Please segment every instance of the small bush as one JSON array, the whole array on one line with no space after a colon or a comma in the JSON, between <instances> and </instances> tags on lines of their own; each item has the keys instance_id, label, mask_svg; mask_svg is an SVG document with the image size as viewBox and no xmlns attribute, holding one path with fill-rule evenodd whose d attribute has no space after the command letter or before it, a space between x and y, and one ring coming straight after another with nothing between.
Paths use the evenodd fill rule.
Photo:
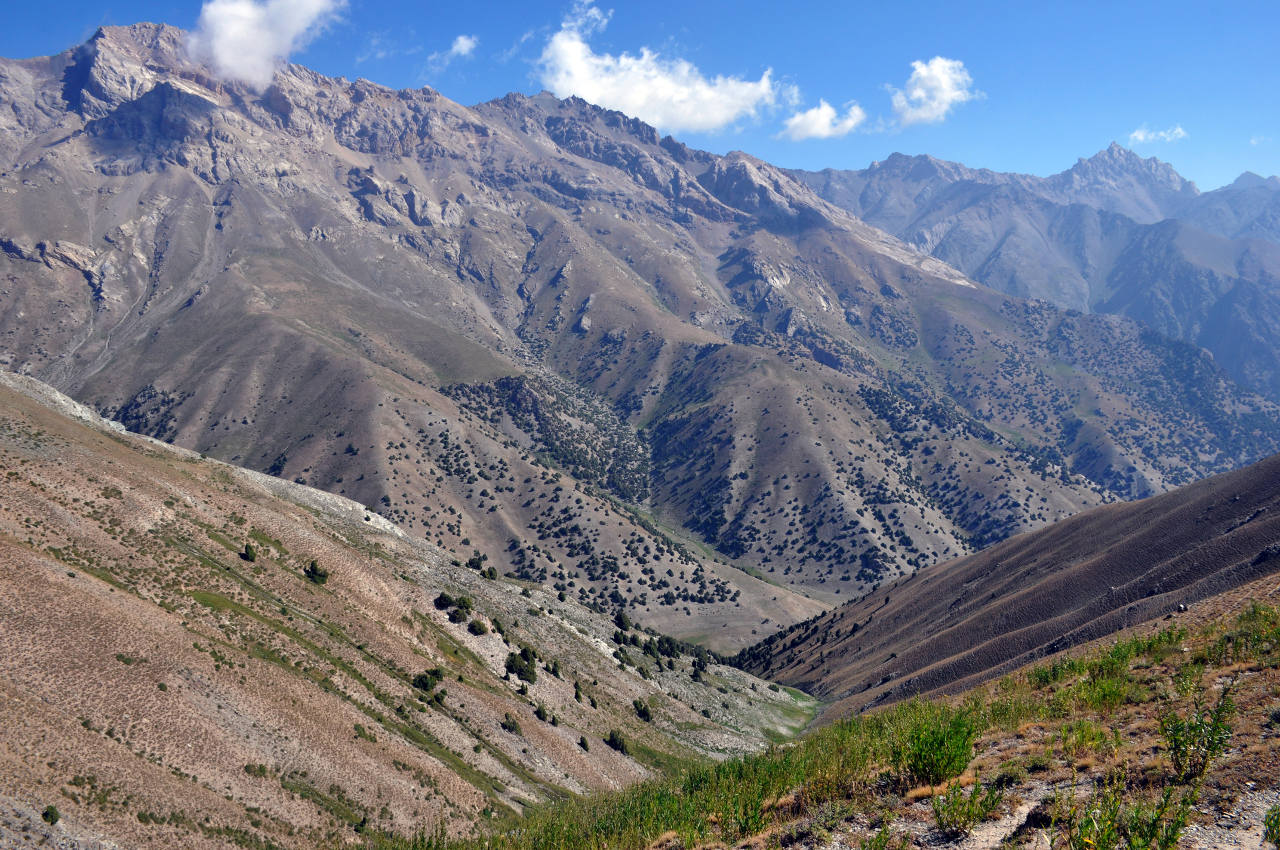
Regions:
<instances>
[{"instance_id":1,"label":"small bush","mask_svg":"<svg viewBox=\"0 0 1280 850\"><path fill-rule=\"evenodd\" d=\"M581 736L578 744L581 749L586 752L590 751L589 743L585 736Z\"/></svg>"},{"instance_id":2,"label":"small bush","mask_svg":"<svg viewBox=\"0 0 1280 850\"><path fill-rule=\"evenodd\" d=\"M1173 788L1166 788L1155 805L1139 801L1126 805L1124 798L1124 779L1115 775L1083 804L1066 807L1060 798L1055 802L1053 821L1058 840L1052 842L1054 846L1065 846L1074 850L1097 850L1101 848L1149 848L1153 850L1174 850L1188 820L1195 797L1194 790L1185 791L1175 803Z\"/></svg>"},{"instance_id":3,"label":"small bush","mask_svg":"<svg viewBox=\"0 0 1280 850\"><path fill-rule=\"evenodd\" d=\"M901 781L908 784L938 785L962 773L973 758L973 745L981 730L979 720L970 711L954 709L944 704L917 702L907 713L906 727L896 730L890 746L892 762Z\"/></svg>"},{"instance_id":4,"label":"small bush","mask_svg":"<svg viewBox=\"0 0 1280 850\"><path fill-rule=\"evenodd\" d=\"M304 576L313 583L318 585L322 585L326 583L329 577L329 573L327 569L319 567L317 561L312 559L304 571Z\"/></svg>"},{"instance_id":5,"label":"small bush","mask_svg":"<svg viewBox=\"0 0 1280 850\"><path fill-rule=\"evenodd\" d=\"M635 699L633 702L633 707L638 718L646 723L652 721L652 713L648 705L640 699Z\"/></svg>"},{"instance_id":6,"label":"small bush","mask_svg":"<svg viewBox=\"0 0 1280 850\"><path fill-rule=\"evenodd\" d=\"M1272 728L1280 728L1280 705L1276 705L1269 710L1268 715L1268 719L1266 725Z\"/></svg>"},{"instance_id":7,"label":"small bush","mask_svg":"<svg viewBox=\"0 0 1280 850\"><path fill-rule=\"evenodd\" d=\"M252 543L245 543L240 557L247 562L256 562L257 558L257 551Z\"/></svg>"},{"instance_id":8,"label":"small bush","mask_svg":"<svg viewBox=\"0 0 1280 850\"><path fill-rule=\"evenodd\" d=\"M514 652L508 654L505 664L506 673L518 676L517 678L530 684L536 683L537 677L537 656L535 651L527 646L523 646L518 653Z\"/></svg>"},{"instance_id":9,"label":"small bush","mask_svg":"<svg viewBox=\"0 0 1280 850\"><path fill-rule=\"evenodd\" d=\"M1116 740L1105 728L1091 721L1083 719L1064 723L1057 733L1058 746L1065 757L1069 759L1076 759L1089 752L1104 754L1111 752L1116 746Z\"/></svg>"},{"instance_id":10,"label":"small bush","mask_svg":"<svg viewBox=\"0 0 1280 850\"><path fill-rule=\"evenodd\" d=\"M1280 849L1280 805L1275 805L1270 808L1265 815L1263 837L1264 841Z\"/></svg>"},{"instance_id":11,"label":"small bush","mask_svg":"<svg viewBox=\"0 0 1280 850\"><path fill-rule=\"evenodd\" d=\"M890 850L896 848L909 846L909 842L904 836L895 834L887 823L873 836L861 842L858 850Z\"/></svg>"},{"instance_id":12,"label":"small bush","mask_svg":"<svg viewBox=\"0 0 1280 850\"><path fill-rule=\"evenodd\" d=\"M424 692L428 692L432 690L443 680L444 672L440 666L423 671L415 676L412 682L413 687Z\"/></svg>"},{"instance_id":13,"label":"small bush","mask_svg":"<svg viewBox=\"0 0 1280 850\"><path fill-rule=\"evenodd\" d=\"M624 755L629 755L628 745L619 730L613 728L604 740L609 747Z\"/></svg>"},{"instance_id":14,"label":"small bush","mask_svg":"<svg viewBox=\"0 0 1280 850\"><path fill-rule=\"evenodd\" d=\"M487 634L489 630L485 623L481 620L477 619L473 619L468 626L469 633L476 636L481 636Z\"/></svg>"},{"instance_id":15,"label":"small bush","mask_svg":"<svg viewBox=\"0 0 1280 850\"><path fill-rule=\"evenodd\" d=\"M521 735L521 728L517 720L509 713L505 713L503 720L499 723L502 729L514 735Z\"/></svg>"},{"instance_id":16,"label":"small bush","mask_svg":"<svg viewBox=\"0 0 1280 850\"><path fill-rule=\"evenodd\" d=\"M1165 740L1175 776L1178 781L1198 783L1205 775L1210 765L1225 749L1232 735L1230 721L1236 709L1230 695L1231 687L1227 686L1220 695L1216 705L1211 709L1204 706L1198 697L1195 701L1193 711L1184 719L1171 709L1160 716L1160 731Z\"/></svg>"},{"instance_id":17,"label":"small bush","mask_svg":"<svg viewBox=\"0 0 1280 850\"><path fill-rule=\"evenodd\" d=\"M41 815L42 819L51 826L57 824L61 817L60 813L55 805L50 804L44 809Z\"/></svg>"},{"instance_id":18,"label":"small bush","mask_svg":"<svg viewBox=\"0 0 1280 850\"><path fill-rule=\"evenodd\" d=\"M933 796L932 807L939 830L949 837L958 837L966 835L980 822L984 820L998 809L1003 800L1003 791L995 785L985 787L976 782L967 793L959 783L954 783L945 794Z\"/></svg>"},{"instance_id":19,"label":"small bush","mask_svg":"<svg viewBox=\"0 0 1280 850\"><path fill-rule=\"evenodd\" d=\"M1001 788L1007 789L1021 784L1027 777L1027 769L1020 763L1016 761L1010 761L1002 764L994 780L993 784Z\"/></svg>"}]
</instances>

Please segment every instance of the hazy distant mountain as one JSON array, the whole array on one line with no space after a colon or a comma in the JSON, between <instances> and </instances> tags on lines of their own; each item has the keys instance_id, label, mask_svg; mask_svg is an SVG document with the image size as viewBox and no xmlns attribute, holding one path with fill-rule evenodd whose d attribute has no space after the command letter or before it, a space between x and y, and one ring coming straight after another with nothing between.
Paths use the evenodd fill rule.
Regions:
<instances>
[{"instance_id":1,"label":"hazy distant mountain","mask_svg":"<svg viewBox=\"0 0 1280 850\"><path fill-rule=\"evenodd\" d=\"M826 201L782 171L738 152L723 157L692 150L642 123L575 99L514 95L468 109L429 89L397 91L288 66L262 95L218 80L186 58L180 30L144 25L104 29L83 46L51 58L0 62L0 332L0 364L41 377L136 429L208 454L349 496L457 554L600 609L624 608L648 626L733 649L885 579L1112 499L1154 493L1280 450L1280 408L1238 387L1201 351L1118 317L1076 313L996 293ZM1142 207L1171 203L1188 192L1155 167L1124 182L1103 162L1076 175L1089 192ZM1029 181L988 174L958 187L1039 199ZM941 192L954 184L924 175L919 185ZM884 179L886 209L905 190Z\"/></svg>"},{"instance_id":2,"label":"hazy distant mountain","mask_svg":"<svg viewBox=\"0 0 1280 850\"><path fill-rule=\"evenodd\" d=\"M1280 243L1280 177L1264 178L1251 172L1246 172L1230 185L1202 194L1178 210L1178 217L1208 232L1232 238L1258 238Z\"/></svg>"},{"instance_id":3,"label":"hazy distant mountain","mask_svg":"<svg viewBox=\"0 0 1280 850\"><path fill-rule=\"evenodd\" d=\"M1280 179L1244 175L1232 185L1203 195L1169 166L1114 145L1058 175L1046 178L977 170L923 156L893 156L862 171L792 172L820 195L998 290L1086 312L1119 313L1139 320L1161 333L1206 347L1234 379L1280 400L1280 217Z\"/></svg>"}]
</instances>

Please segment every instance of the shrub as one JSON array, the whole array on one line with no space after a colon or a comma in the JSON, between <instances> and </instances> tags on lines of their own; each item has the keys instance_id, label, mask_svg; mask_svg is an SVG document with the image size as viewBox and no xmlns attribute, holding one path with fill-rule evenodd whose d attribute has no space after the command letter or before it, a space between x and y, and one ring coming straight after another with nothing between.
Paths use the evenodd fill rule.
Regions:
<instances>
[{"instance_id":1,"label":"shrub","mask_svg":"<svg viewBox=\"0 0 1280 850\"><path fill-rule=\"evenodd\" d=\"M970 711L954 709L946 705L917 702L907 711L904 726L896 730L890 745L891 760L901 781L905 783L936 785L961 774L972 759L974 743L981 730L979 721Z\"/></svg>"},{"instance_id":2,"label":"shrub","mask_svg":"<svg viewBox=\"0 0 1280 850\"><path fill-rule=\"evenodd\" d=\"M322 585L326 583L329 577L328 569L320 568L316 560L312 559L304 571L304 576L313 583L318 585Z\"/></svg>"},{"instance_id":3,"label":"shrub","mask_svg":"<svg viewBox=\"0 0 1280 850\"><path fill-rule=\"evenodd\" d=\"M629 754L629 750L626 741L618 729L612 729L604 740L607 745L616 751L625 755Z\"/></svg>"},{"instance_id":4,"label":"shrub","mask_svg":"<svg viewBox=\"0 0 1280 850\"><path fill-rule=\"evenodd\" d=\"M1057 734L1058 745L1063 755L1069 759L1075 759L1090 751L1105 755L1116 747L1116 739L1098 724L1085 719L1063 723Z\"/></svg>"},{"instance_id":5,"label":"shrub","mask_svg":"<svg viewBox=\"0 0 1280 850\"><path fill-rule=\"evenodd\" d=\"M1270 807L1265 815L1263 837L1264 841L1280 848L1280 804Z\"/></svg>"},{"instance_id":6,"label":"shrub","mask_svg":"<svg viewBox=\"0 0 1280 850\"><path fill-rule=\"evenodd\" d=\"M245 543L240 557L247 562L256 562L257 558L257 551L252 543Z\"/></svg>"},{"instance_id":7,"label":"shrub","mask_svg":"<svg viewBox=\"0 0 1280 850\"><path fill-rule=\"evenodd\" d=\"M509 713L505 713L503 720L499 723L502 729L512 734L517 735L521 735L521 728L517 720Z\"/></svg>"},{"instance_id":8,"label":"shrub","mask_svg":"<svg viewBox=\"0 0 1280 850\"><path fill-rule=\"evenodd\" d=\"M1083 804L1064 809L1060 797L1054 807L1054 830L1064 842L1052 841L1054 846L1065 846L1074 850L1096 850L1121 847L1166 850L1176 848L1181 834L1186 825L1195 797L1195 790L1188 790L1175 802L1173 788L1166 788L1158 801L1153 805L1139 801L1126 805L1124 799L1124 779L1118 775L1112 777Z\"/></svg>"},{"instance_id":9,"label":"shrub","mask_svg":"<svg viewBox=\"0 0 1280 850\"><path fill-rule=\"evenodd\" d=\"M578 744L581 749L586 752L590 751L589 743L585 736L581 736Z\"/></svg>"},{"instance_id":10,"label":"shrub","mask_svg":"<svg viewBox=\"0 0 1280 850\"><path fill-rule=\"evenodd\" d=\"M435 599L433 605L439 610L447 610L454 607L455 601L453 597L447 593L441 592Z\"/></svg>"},{"instance_id":11,"label":"shrub","mask_svg":"<svg viewBox=\"0 0 1280 850\"><path fill-rule=\"evenodd\" d=\"M633 702L633 707L638 718L646 723L652 721L652 713L648 705L643 701L636 698Z\"/></svg>"},{"instance_id":12,"label":"shrub","mask_svg":"<svg viewBox=\"0 0 1280 850\"><path fill-rule=\"evenodd\" d=\"M967 793L959 783L954 783L945 794L933 796L932 807L939 830L950 837L960 837L968 834L976 824L984 820L998 809L1003 800L1003 791L995 785L985 787L976 782Z\"/></svg>"},{"instance_id":13,"label":"shrub","mask_svg":"<svg viewBox=\"0 0 1280 850\"><path fill-rule=\"evenodd\" d=\"M890 826L885 824L876 834L860 843L859 850L888 850L892 848L909 846L909 842L903 836L893 833Z\"/></svg>"},{"instance_id":14,"label":"shrub","mask_svg":"<svg viewBox=\"0 0 1280 850\"><path fill-rule=\"evenodd\" d=\"M1230 695L1231 685L1223 689L1215 706L1211 709L1203 705L1199 698L1195 700L1193 709L1187 718L1183 718L1171 709L1160 716L1160 729L1167 747L1175 776L1179 782L1199 782L1204 776L1213 760L1223 753L1232 735L1230 721L1236 709Z\"/></svg>"},{"instance_id":15,"label":"shrub","mask_svg":"<svg viewBox=\"0 0 1280 850\"><path fill-rule=\"evenodd\" d=\"M57 824L61 818L60 813L55 805L49 804L43 811L41 815L42 819L51 826Z\"/></svg>"},{"instance_id":16,"label":"shrub","mask_svg":"<svg viewBox=\"0 0 1280 850\"><path fill-rule=\"evenodd\" d=\"M424 671L415 676L411 684L417 689L428 692L435 688L438 683L443 680L444 672L442 668L436 667Z\"/></svg>"},{"instance_id":17,"label":"shrub","mask_svg":"<svg viewBox=\"0 0 1280 850\"><path fill-rule=\"evenodd\" d=\"M468 626L468 630L472 635L481 636L487 634L489 630L485 623L481 620L477 619L473 619Z\"/></svg>"},{"instance_id":18,"label":"shrub","mask_svg":"<svg viewBox=\"0 0 1280 850\"><path fill-rule=\"evenodd\" d=\"M1008 761L1001 765L993 784L998 787L1007 789L1021 784L1027 777L1027 768L1017 761Z\"/></svg>"},{"instance_id":19,"label":"shrub","mask_svg":"<svg viewBox=\"0 0 1280 850\"><path fill-rule=\"evenodd\" d=\"M1175 805L1173 798L1173 788L1166 788L1159 802L1152 808L1141 803L1135 804L1129 811L1125 832L1128 844L1131 848L1157 848L1161 850L1171 850L1178 846L1180 836L1188 821L1194 797L1194 793L1185 793Z\"/></svg>"},{"instance_id":20,"label":"shrub","mask_svg":"<svg viewBox=\"0 0 1280 850\"><path fill-rule=\"evenodd\" d=\"M518 653L514 652L508 654L505 664L505 669L508 674L514 674L521 680L531 684L536 683L537 677L536 665L537 657L536 653L529 646L523 646Z\"/></svg>"}]
</instances>

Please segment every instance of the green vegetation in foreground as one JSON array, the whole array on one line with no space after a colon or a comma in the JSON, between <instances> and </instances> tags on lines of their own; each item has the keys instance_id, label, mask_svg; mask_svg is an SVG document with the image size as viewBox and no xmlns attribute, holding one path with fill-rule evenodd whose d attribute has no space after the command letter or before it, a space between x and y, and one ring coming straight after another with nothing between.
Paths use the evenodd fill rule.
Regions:
<instances>
[{"instance_id":1,"label":"green vegetation in foreground","mask_svg":"<svg viewBox=\"0 0 1280 850\"><path fill-rule=\"evenodd\" d=\"M817 836L861 812L879 825L907 791L922 785L932 795L939 834L952 837L963 834L1002 805L1001 785L1015 783L1027 770L1075 771L1084 751L1108 759L1084 798L1059 790L1048 801L1054 845L1076 848L1155 848L1176 846L1211 766L1230 741L1235 680L1221 688L1205 687L1242 663L1256 669L1280 667L1280 610L1256 603L1230 626L1221 624L1192 637L1179 627L1125 639L1085 656L1060 659L969 694L961 703L917 699L821 728L795 742L720 763L687 766L674 775L643 782L622 791L574 798L530 810L522 819L498 832L454 841L426 832L413 839L366 835L369 850L642 850L664 836L664 846L691 848L715 842L734 843L769 830L768 846L784 846L805 836ZM1028 722L1049 727L1044 754L1006 764L989 785L978 780L967 793L950 781L968 770L980 740L1000 741ZM1126 741L1113 724L1127 715L1159 718L1163 747L1156 763L1140 763L1152 741ZM873 841L891 844L892 828L887 825Z\"/></svg>"}]
</instances>

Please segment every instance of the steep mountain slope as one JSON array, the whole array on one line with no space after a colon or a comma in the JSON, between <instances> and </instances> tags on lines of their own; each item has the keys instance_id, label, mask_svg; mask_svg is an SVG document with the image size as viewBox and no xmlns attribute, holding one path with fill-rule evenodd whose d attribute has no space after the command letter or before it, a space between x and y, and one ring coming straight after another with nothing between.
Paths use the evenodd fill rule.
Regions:
<instances>
[{"instance_id":1,"label":"steep mountain slope","mask_svg":"<svg viewBox=\"0 0 1280 850\"><path fill-rule=\"evenodd\" d=\"M624 608L647 626L733 650L888 578L1114 498L1146 495L1280 450L1280 408L1233 385L1202 352L1151 333L1132 321L1076 314L999 295L826 202L780 171L740 153L721 157L689 149L638 121L573 100L514 95L469 109L426 89L400 92L287 67L264 94L221 83L187 58L179 30L143 25L102 30L84 46L52 58L1 62L0 87L13 107L0 120L0 362L44 379L136 430L224 459L351 497L452 552L607 611Z\"/></svg>"},{"instance_id":2,"label":"steep mountain slope","mask_svg":"<svg viewBox=\"0 0 1280 850\"><path fill-rule=\"evenodd\" d=\"M0 372L0 627L0 845L21 838L13 823L36 822L47 804L62 812L62 834L83 842L108 839L130 847L314 847L326 836L351 837L353 827L411 833L445 824L453 831L533 802L630 783L677 758L753 750L805 723L810 704L671 642L628 627L528 583L482 575L343 498L232 467L110 428L42 384ZM629 742L629 757L604 743L614 728Z\"/></svg>"},{"instance_id":3,"label":"steep mountain slope","mask_svg":"<svg viewBox=\"0 0 1280 850\"><path fill-rule=\"evenodd\" d=\"M1280 176L1265 178L1251 172L1246 172L1230 185L1199 195L1192 201L1178 208L1178 217L1208 232L1231 238L1257 238L1280 243Z\"/></svg>"},{"instance_id":4,"label":"steep mountain slope","mask_svg":"<svg viewBox=\"0 0 1280 850\"><path fill-rule=\"evenodd\" d=\"M1164 162L1139 157L1116 145L1060 174L1045 178L970 169L924 156L895 155L862 171L793 172L824 197L998 290L1088 312L1116 313L1135 318L1162 334L1206 347L1234 379L1280 400L1280 339L1274 325L1280 314L1280 182L1245 175L1231 186L1202 195Z\"/></svg>"},{"instance_id":5,"label":"steep mountain slope","mask_svg":"<svg viewBox=\"0 0 1280 850\"><path fill-rule=\"evenodd\" d=\"M1039 657L1166 614L1188 604L1280 571L1280 455L1249 467L1201 481L1143 501L1099 507L1030 534L1021 535L957 561L934 565L854 602L768 638L739 656L748 670L806 689L831 703L826 712L833 717L868 705L930 691L955 691L1022 666Z\"/></svg>"}]
</instances>

